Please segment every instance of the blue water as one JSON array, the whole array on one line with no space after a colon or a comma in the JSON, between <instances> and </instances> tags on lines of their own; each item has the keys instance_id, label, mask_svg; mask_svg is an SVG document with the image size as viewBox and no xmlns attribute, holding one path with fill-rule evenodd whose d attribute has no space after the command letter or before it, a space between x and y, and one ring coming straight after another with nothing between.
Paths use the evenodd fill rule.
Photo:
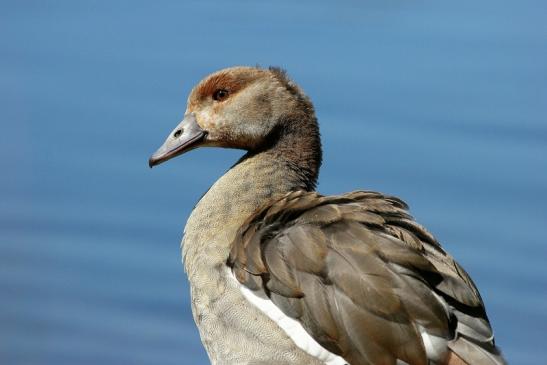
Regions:
<instances>
[{"instance_id":1,"label":"blue water","mask_svg":"<svg viewBox=\"0 0 547 365\"><path fill-rule=\"evenodd\" d=\"M189 89L205 75L219 68L237 64L283 65L314 100L322 129L325 157L319 188L324 194L367 188L401 196L410 204L414 215L433 232L472 275L481 290L499 343L511 364L536 364L546 361L547 318L547 3L543 1L340 1L334 5L313 1L217 1L213 2L77 1L5 1L0 4L0 364L204 364L208 362L191 317L188 286L180 261L179 243L186 218L199 196L242 154L237 151L201 149L149 171L146 160L181 118Z\"/></svg>"}]
</instances>

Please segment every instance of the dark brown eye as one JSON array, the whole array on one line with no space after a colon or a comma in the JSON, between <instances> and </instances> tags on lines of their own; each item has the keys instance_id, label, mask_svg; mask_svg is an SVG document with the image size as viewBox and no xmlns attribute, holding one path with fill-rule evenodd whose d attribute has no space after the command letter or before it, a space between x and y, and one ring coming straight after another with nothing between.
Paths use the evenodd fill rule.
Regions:
<instances>
[{"instance_id":1,"label":"dark brown eye","mask_svg":"<svg viewBox=\"0 0 547 365\"><path fill-rule=\"evenodd\" d=\"M219 89L215 91L212 96L213 100L218 101L222 101L226 99L229 95L229 93L227 90L223 89Z\"/></svg>"}]
</instances>

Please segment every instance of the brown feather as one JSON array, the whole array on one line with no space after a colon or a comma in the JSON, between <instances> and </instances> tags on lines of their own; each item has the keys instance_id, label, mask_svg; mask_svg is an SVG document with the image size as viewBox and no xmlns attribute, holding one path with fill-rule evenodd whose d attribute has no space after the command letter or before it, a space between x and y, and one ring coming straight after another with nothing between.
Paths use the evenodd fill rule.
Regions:
<instances>
[{"instance_id":1,"label":"brown feather","mask_svg":"<svg viewBox=\"0 0 547 365\"><path fill-rule=\"evenodd\" d=\"M459 357L464 358L459 351L472 352L471 358L478 359L491 353L493 358L503 363L492 341L492 333L478 292L468 275L440 247L435 238L408 214L406 204L395 197L387 197L375 192L358 191L342 195L325 197L318 194L299 191L272 200L247 220L234 241L228 263L234 270L238 280L254 291L258 282L275 304L288 315L299 320L306 330L324 347L355 365L364 364L395 364L397 359L409 364L427 364L428 360L419 327L431 335L442 338ZM475 350L457 334L474 339ZM251 276L260 276L262 281L251 280ZM248 275L239 273L245 267Z\"/></svg>"},{"instance_id":2,"label":"brown feather","mask_svg":"<svg viewBox=\"0 0 547 365\"><path fill-rule=\"evenodd\" d=\"M190 102L189 109L200 102L207 97L211 97L214 92L220 89L227 90L231 95L236 93L242 89L247 85L258 78L264 71L257 70L253 73L237 74L237 77L228 71L221 71L212 75L199 84L197 86L191 97Z\"/></svg>"}]
</instances>

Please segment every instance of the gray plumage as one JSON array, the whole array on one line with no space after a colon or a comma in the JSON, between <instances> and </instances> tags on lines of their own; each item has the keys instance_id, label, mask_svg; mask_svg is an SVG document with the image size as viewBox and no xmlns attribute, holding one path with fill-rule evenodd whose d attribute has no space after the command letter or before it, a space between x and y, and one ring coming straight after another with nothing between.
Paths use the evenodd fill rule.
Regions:
<instances>
[{"instance_id":1,"label":"gray plumage","mask_svg":"<svg viewBox=\"0 0 547 365\"><path fill-rule=\"evenodd\" d=\"M219 71L207 77L192 90L184 118L149 161L151 167L195 148L207 146L244 149L248 152L203 195L188 220L183 241L184 265L190 282L193 314L204 345L213 364L231 365L248 364L316 364L347 362L352 365L497 365L505 363L494 343L493 333L479 292L467 274L441 247L434 237L409 215L406 204L399 199L372 192L360 191L337 196L323 196L314 192L321 161L319 130L312 103L299 87L280 69L236 67Z\"/></svg>"},{"instance_id":2,"label":"gray plumage","mask_svg":"<svg viewBox=\"0 0 547 365\"><path fill-rule=\"evenodd\" d=\"M339 196L326 197L313 193L299 191L270 202L250 217L236 235L228 262L240 282L253 290L263 290L284 313L300 321L320 344L354 364L394 364L398 359L410 364L428 364L427 356L419 329L444 340L438 344L441 352L447 352L446 345L470 364L499 364L503 362L493 342L493 335L479 293L467 274L440 246L430 233L412 219L401 200L373 192L356 192Z\"/></svg>"}]
</instances>

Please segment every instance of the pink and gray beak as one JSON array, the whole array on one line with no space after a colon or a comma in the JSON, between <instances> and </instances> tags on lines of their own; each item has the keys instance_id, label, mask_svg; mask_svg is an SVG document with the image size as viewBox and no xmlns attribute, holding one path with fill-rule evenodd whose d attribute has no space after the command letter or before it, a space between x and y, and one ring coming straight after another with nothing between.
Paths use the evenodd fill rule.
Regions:
<instances>
[{"instance_id":1,"label":"pink and gray beak","mask_svg":"<svg viewBox=\"0 0 547 365\"><path fill-rule=\"evenodd\" d=\"M149 158L149 166L152 167L166 161L192 149L197 148L203 140L207 133L199 126L193 112L185 115L184 119L180 123L169 135L162 146Z\"/></svg>"}]
</instances>

